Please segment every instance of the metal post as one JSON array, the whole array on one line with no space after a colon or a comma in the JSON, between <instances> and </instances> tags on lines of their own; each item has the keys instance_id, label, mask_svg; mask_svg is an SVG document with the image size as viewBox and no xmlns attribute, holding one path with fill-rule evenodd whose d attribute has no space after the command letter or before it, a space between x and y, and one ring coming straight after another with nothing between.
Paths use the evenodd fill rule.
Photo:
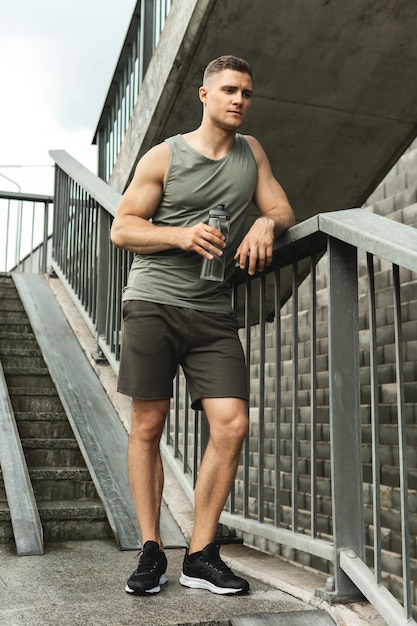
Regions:
<instances>
[{"instance_id":1,"label":"metal post","mask_svg":"<svg viewBox=\"0 0 417 626\"><path fill-rule=\"evenodd\" d=\"M97 270L96 319L97 341L97 356L100 356L99 338L105 333L107 302L107 287L109 278L110 244L110 222L109 217L103 209L99 209L98 214L98 238L96 256Z\"/></svg>"},{"instance_id":2,"label":"metal post","mask_svg":"<svg viewBox=\"0 0 417 626\"><path fill-rule=\"evenodd\" d=\"M333 592L321 592L329 602L341 602L352 601L361 597L361 593L342 570L340 564L340 551L351 550L361 559L365 561L363 503L363 486L361 448L359 365L357 262L357 253L356 248L337 240L329 238L328 248L329 296L329 370L331 461L333 521L335 588Z\"/></svg>"}]
</instances>

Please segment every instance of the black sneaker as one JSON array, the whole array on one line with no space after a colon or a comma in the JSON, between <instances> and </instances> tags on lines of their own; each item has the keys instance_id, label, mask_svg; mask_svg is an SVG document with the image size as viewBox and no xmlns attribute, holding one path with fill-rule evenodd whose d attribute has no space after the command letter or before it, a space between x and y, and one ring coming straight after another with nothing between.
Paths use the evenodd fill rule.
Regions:
<instances>
[{"instance_id":1,"label":"black sneaker","mask_svg":"<svg viewBox=\"0 0 417 626\"><path fill-rule=\"evenodd\" d=\"M160 584L167 583L167 578L165 573L167 568L167 560L164 552L159 550L159 543L152 541L147 541L143 546L142 552L140 553L138 566L129 579L125 588L126 593L142 596L146 594L156 593L160 591Z\"/></svg>"},{"instance_id":2,"label":"black sneaker","mask_svg":"<svg viewBox=\"0 0 417 626\"><path fill-rule=\"evenodd\" d=\"M243 594L249 592L249 583L245 580L235 575L232 571L221 559L219 555L219 548L216 544L211 543L202 550L191 555L187 553L184 558L183 569L179 582L185 586L193 588L205 589L217 594L229 595L236 594Z\"/></svg>"}]
</instances>

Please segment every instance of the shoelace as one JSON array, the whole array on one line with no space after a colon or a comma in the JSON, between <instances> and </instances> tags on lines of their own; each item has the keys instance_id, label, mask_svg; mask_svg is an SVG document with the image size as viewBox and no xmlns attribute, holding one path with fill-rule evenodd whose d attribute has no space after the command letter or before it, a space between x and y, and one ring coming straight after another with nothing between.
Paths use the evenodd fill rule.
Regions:
<instances>
[{"instance_id":1,"label":"shoelace","mask_svg":"<svg viewBox=\"0 0 417 626\"><path fill-rule=\"evenodd\" d=\"M209 560L205 561L206 565L207 565L213 569L217 570L219 573L226 574L233 574L232 570L224 563L220 557L214 561L210 562Z\"/></svg>"},{"instance_id":2,"label":"shoelace","mask_svg":"<svg viewBox=\"0 0 417 626\"><path fill-rule=\"evenodd\" d=\"M141 571L151 571L156 568L158 560L156 556L152 554L147 554L142 551L138 553L139 561L138 566L135 573L141 573Z\"/></svg>"}]
</instances>

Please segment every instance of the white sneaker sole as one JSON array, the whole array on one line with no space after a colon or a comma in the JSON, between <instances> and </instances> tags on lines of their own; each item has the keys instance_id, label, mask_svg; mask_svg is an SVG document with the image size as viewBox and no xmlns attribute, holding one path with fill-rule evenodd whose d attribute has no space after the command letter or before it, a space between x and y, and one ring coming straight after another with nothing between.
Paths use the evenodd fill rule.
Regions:
<instances>
[{"instance_id":1,"label":"white sneaker sole","mask_svg":"<svg viewBox=\"0 0 417 626\"><path fill-rule=\"evenodd\" d=\"M216 594L222 595L226 595L237 594L242 593L243 589L228 588L224 588L218 587L212 583L204 579L190 577L182 573L179 580L180 584L181 584L190 588L200 589L204 589Z\"/></svg>"},{"instance_id":2,"label":"white sneaker sole","mask_svg":"<svg viewBox=\"0 0 417 626\"><path fill-rule=\"evenodd\" d=\"M148 590L147 591L146 589L144 594L135 594L138 595L142 595L156 593L160 592L160 585L167 583L168 581L166 574L162 574L159 580L159 584L153 588ZM137 593L132 589L127 585L126 585L125 590L128 593L133 594Z\"/></svg>"}]
</instances>

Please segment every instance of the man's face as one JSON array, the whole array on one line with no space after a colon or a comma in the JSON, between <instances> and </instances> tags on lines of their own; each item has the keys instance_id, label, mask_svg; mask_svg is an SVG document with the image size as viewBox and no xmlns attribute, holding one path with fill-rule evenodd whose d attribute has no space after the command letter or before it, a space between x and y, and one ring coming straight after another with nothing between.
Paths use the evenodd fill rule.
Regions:
<instances>
[{"instance_id":1,"label":"man's face","mask_svg":"<svg viewBox=\"0 0 417 626\"><path fill-rule=\"evenodd\" d=\"M200 88L200 98L204 105L204 115L209 117L212 122L225 129L236 130L243 124L249 110L253 93L252 88L252 80L249 74L236 71L235 70L225 69L209 77L205 85Z\"/></svg>"}]
</instances>

